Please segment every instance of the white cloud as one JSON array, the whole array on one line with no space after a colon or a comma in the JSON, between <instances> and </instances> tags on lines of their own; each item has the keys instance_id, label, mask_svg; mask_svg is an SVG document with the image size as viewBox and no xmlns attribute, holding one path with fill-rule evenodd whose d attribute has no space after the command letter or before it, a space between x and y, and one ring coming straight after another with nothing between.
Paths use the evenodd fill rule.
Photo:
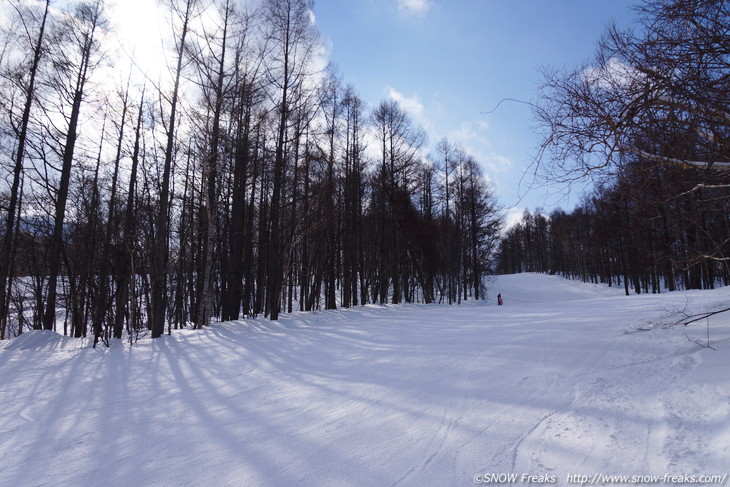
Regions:
<instances>
[{"instance_id":1,"label":"white cloud","mask_svg":"<svg viewBox=\"0 0 730 487\"><path fill-rule=\"evenodd\" d=\"M426 15L432 4L430 0L398 0L398 9L401 14L407 16L417 16L421 17Z\"/></svg>"},{"instance_id":2,"label":"white cloud","mask_svg":"<svg viewBox=\"0 0 730 487\"><path fill-rule=\"evenodd\" d=\"M423 148L424 154L434 147L437 142L446 134L447 139L461 148L475 159L485 171L488 178L493 181L494 175L505 174L513 169L513 162L509 157L495 152L487 134L490 128L487 122L480 120L462 122L458 127L445 133L439 129L418 95L408 96L391 87L386 87L386 96L396 102L406 112L413 122L420 126L426 134L428 140Z\"/></svg>"},{"instance_id":3,"label":"white cloud","mask_svg":"<svg viewBox=\"0 0 730 487\"><path fill-rule=\"evenodd\" d=\"M491 141L487 135L490 126L484 121L461 122L459 127L450 131L447 135L448 139L465 150L469 154L491 175L509 172L513 166L512 161L506 156L494 152Z\"/></svg>"},{"instance_id":4,"label":"white cloud","mask_svg":"<svg viewBox=\"0 0 730 487\"><path fill-rule=\"evenodd\" d=\"M488 128L489 127L480 123L475 124L471 122L462 122L458 128L450 133L448 137L454 142L460 145L469 146L475 145L485 148L490 147L491 143L485 133Z\"/></svg>"},{"instance_id":5,"label":"white cloud","mask_svg":"<svg viewBox=\"0 0 730 487\"><path fill-rule=\"evenodd\" d=\"M432 143L438 139L439 135L433 122L426 113L426 110L418 95L414 95L409 97L402 93L391 87L386 87L387 96L394 101L408 114L412 121L423 129L427 137L427 144Z\"/></svg>"},{"instance_id":6,"label":"white cloud","mask_svg":"<svg viewBox=\"0 0 730 487\"><path fill-rule=\"evenodd\" d=\"M506 156L500 154L494 153L489 153L484 161L478 160L480 162L492 173L503 173L507 171L512 168L513 164L511 160Z\"/></svg>"},{"instance_id":7,"label":"white cloud","mask_svg":"<svg viewBox=\"0 0 730 487\"><path fill-rule=\"evenodd\" d=\"M407 96L391 87L387 87L386 89L388 97L397 102L399 106L415 120L420 123L421 121L425 120L424 107L417 94L409 98Z\"/></svg>"},{"instance_id":8,"label":"white cloud","mask_svg":"<svg viewBox=\"0 0 730 487\"><path fill-rule=\"evenodd\" d=\"M584 69L581 74L586 81L596 84L603 89L620 88L627 88L639 81L643 80L644 76L631 66L617 59L612 57L603 65L596 67L589 67Z\"/></svg>"},{"instance_id":9,"label":"white cloud","mask_svg":"<svg viewBox=\"0 0 730 487\"><path fill-rule=\"evenodd\" d=\"M525 209L518 207L511 207L506 211L505 218L505 224L503 228L503 232L506 233L510 229L519 223L522 219Z\"/></svg>"},{"instance_id":10,"label":"white cloud","mask_svg":"<svg viewBox=\"0 0 730 487\"><path fill-rule=\"evenodd\" d=\"M425 133L426 139L424 144L421 148L421 159L426 160L431 147L441 138L441 134L432 119L427 115L426 110L418 95L408 97L391 87L387 87L387 96L397 103L409 116L414 123Z\"/></svg>"}]
</instances>

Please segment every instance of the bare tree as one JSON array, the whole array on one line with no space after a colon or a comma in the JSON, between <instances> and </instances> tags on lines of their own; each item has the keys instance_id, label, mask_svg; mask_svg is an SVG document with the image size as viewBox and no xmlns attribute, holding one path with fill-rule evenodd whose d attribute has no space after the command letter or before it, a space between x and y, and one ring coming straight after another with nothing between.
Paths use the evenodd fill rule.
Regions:
<instances>
[{"instance_id":1,"label":"bare tree","mask_svg":"<svg viewBox=\"0 0 730 487\"><path fill-rule=\"evenodd\" d=\"M19 87L24 96L24 101L22 105L22 114L18 123L16 119L16 115L11 109L8 114L11 119L10 123L17 137L17 148L14 156L13 175L2 247L2 256L0 260L0 341L5 335L5 322L7 314L8 277L10 270L12 255L12 244L15 237L16 216L18 212L21 175L23 168L31 109L34 100L36 79L41 59L44 49L46 26L50 4L50 0L46 0L41 16L31 10L23 10L18 3L13 2L12 6L16 12L19 23L22 27L23 38L30 54L23 64L27 66L29 61L27 72L27 79L25 79L26 70L17 70L23 76L19 79L14 76L3 75L4 78L9 78L12 83Z\"/></svg>"},{"instance_id":2,"label":"bare tree","mask_svg":"<svg viewBox=\"0 0 730 487\"><path fill-rule=\"evenodd\" d=\"M592 176L615 190L608 193L624 200L614 209L632 224L622 228L618 245L625 260L620 264L636 290L658 287L659 266L673 282L678 278L673 269L682 267L691 287L708 285L718 273L714 263L728 263L729 236L713 224L714 215L730 198L730 112L727 101L730 97L730 44L727 33L730 26L730 6L726 0L646 0L638 7L639 25L635 30L622 30L612 25L600 42L593 62L569 71L550 70L545 72L545 80L535 114L543 130L542 151L536 161L537 167L548 180L568 182ZM647 255L666 255L667 262L648 264ZM642 244L656 239L658 245L644 250ZM701 268L701 272L690 272L692 265ZM690 194L695 202L685 199ZM643 281L637 276L650 276Z\"/></svg>"},{"instance_id":3,"label":"bare tree","mask_svg":"<svg viewBox=\"0 0 730 487\"><path fill-rule=\"evenodd\" d=\"M175 0L166 0L169 8L180 24L179 36L175 38L176 46L176 62L173 74L173 85L172 94L169 100L169 115L165 129L166 133L166 139L162 173L162 178L160 182L159 204L155 222L155 229L151 276L152 282L152 315L150 319L151 335L153 339L163 335L167 303L167 279L169 255L169 214L171 177L174 154L178 112L180 85L185 57L185 44L190 30L190 26L198 0L184 0L181 5Z\"/></svg>"},{"instance_id":4,"label":"bare tree","mask_svg":"<svg viewBox=\"0 0 730 487\"><path fill-rule=\"evenodd\" d=\"M125 311L129 309L129 314L134 314L134 304L127 306L130 297L134 302L134 291L130 294L130 285L134 287L132 280L135 270L134 262L135 242L135 206L137 182L141 148L143 115L144 111L144 88L140 97L134 132L134 141L131 156L131 164L126 202L124 208L124 215L122 224L120 248L118 257L117 272L116 310L114 320L113 337L121 339L123 334Z\"/></svg>"},{"instance_id":5,"label":"bare tree","mask_svg":"<svg viewBox=\"0 0 730 487\"><path fill-rule=\"evenodd\" d=\"M201 224L203 247L201 251L201 262L199 276L198 314L195 318L195 328L201 328L209 324L212 313L213 297L214 248L218 237L218 192L218 176L220 160L220 150L222 135L222 121L224 100L230 90L231 78L226 72L227 52L230 22L233 14L231 9L230 0L226 0L219 13L220 21L215 27L217 31L211 32L203 25L202 31L188 49L196 66L206 114L204 118L208 126L202 128L205 135L205 153L203 157L203 179L205 197L201 211Z\"/></svg>"},{"instance_id":6,"label":"bare tree","mask_svg":"<svg viewBox=\"0 0 730 487\"><path fill-rule=\"evenodd\" d=\"M382 302L387 302L389 293L394 304L399 303L403 294L401 268L407 258L402 230L401 212L406 211L411 203L407 197L417 171L419 161L419 151L425 139L424 133L416 127L403 109L394 100L380 102L373 112L372 119L377 133L381 157L378 173L378 184L376 202L380 228L378 232L380 268L378 274L380 285L379 293ZM388 289L392 284L392 294Z\"/></svg>"},{"instance_id":7,"label":"bare tree","mask_svg":"<svg viewBox=\"0 0 730 487\"><path fill-rule=\"evenodd\" d=\"M439 166L443 171L443 186L444 190L443 195L444 206L442 214L442 222L444 244L446 260L446 286L448 304L452 304L456 298L455 287L455 278L453 266L454 258L453 240L454 234L451 227L452 217L452 198L454 179L452 175L455 171L460 158L459 149L444 138L437 144L436 148Z\"/></svg>"},{"instance_id":8,"label":"bare tree","mask_svg":"<svg viewBox=\"0 0 730 487\"><path fill-rule=\"evenodd\" d=\"M624 31L612 26L601 42L594 63L569 71L548 70L535 113L544 131L543 149L552 153L552 164L546 168L550 177L567 180L598 172L615 173L626 160L637 157L657 163L723 171L730 170L730 112L727 105L730 94L727 29L730 17L730 7L725 0L661 0L653 2L645 1L639 9L642 16L640 29ZM673 135L672 143L656 144L652 142L668 133Z\"/></svg>"},{"instance_id":9,"label":"bare tree","mask_svg":"<svg viewBox=\"0 0 730 487\"><path fill-rule=\"evenodd\" d=\"M233 101L230 108L232 149L232 162L230 188L229 228L227 234L227 250L225 275L225 292L223 296L222 316L224 320L238 319L242 308L248 315L250 301L245 300L244 281L247 267L253 267L252 258L244 259L253 245L252 239L245 236L252 234L253 214L252 202L248 198L247 189L249 185L253 186L252 167L254 162L253 126L255 122L255 111L261 104L263 97L260 75L262 52L256 47L253 24L257 18L256 13L238 12L238 18L234 25L233 40L235 44L233 50L232 96Z\"/></svg>"},{"instance_id":10,"label":"bare tree","mask_svg":"<svg viewBox=\"0 0 730 487\"><path fill-rule=\"evenodd\" d=\"M284 251L281 230L281 211L283 183L285 174L287 135L290 122L289 117L297 101L294 96L307 77L311 74L313 50L317 40L317 35L312 22L311 12L312 4L311 0L271 0L265 4L264 13L266 24L265 38L271 56L267 65L267 76L274 90L273 97L275 101L278 118L273 173L270 221L270 241L267 289L269 314L272 320L277 320L281 305L283 275Z\"/></svg>"},{"instance_id":11,"label":"bare tree","mask_svg":"<svg viewBox=\"0 0 730 487\"><path fill-rule=\"evenodd\" d=\"M49 330L54 329L56 316L57 286L61 263L65 217L71 177L71 170L75 160L75 150L81 109L87 83L96 61L95 57L99 50L99 43L96 31L105 25L102 0L77 4L74 13L65 17L65 22L62 26L60 41L56 44L52 60L55 69L47 83L62 91L58 93L62 104L68 103L68 112L64 113L65 123L62 134L63 140L58 150L61 161L60 177L55 198L54 226L50 244L47 300L43 320L43 328Z\"/></svg>"},{"instance_id":12,"label":"bare tree","mask_svg":"<svg viewBox=\"0 0 730 487\"><path fill-rule=\"evenodd\" d=\"M320 149L326 162L326 168L324 186L324 219L322 223L326 231L324 246L326 275L325 280L325 309L336 309L336 278L337 256L337 227L335 211L336 207L335 164L338 158L336 141L339 141L339 121L342 110L341 95L342 88L340 80L333 71L324 81L320 94L320 105L322 109L325 139L324 146Z\"/></svg>"},{"instance_id":13,"label":"bare tree","mask_svg":"<svg viewBox=\"0 0 730 487\"><path fill-rule=\"evenodd\" d=\"M357 95L353 87L348 86L343 95L343 108L345 120L344 130L345 134L344 185L343 195L344 207L342 236L343 258L343 306L358 305L358 275L360 278L361 296L366 298L362 253L363 240L362 236L363 230L362 225L364 190L364 177L366 161L364 156L365 144L363 137L365 120L363 102Z\"/></svg>"}]
</instances>

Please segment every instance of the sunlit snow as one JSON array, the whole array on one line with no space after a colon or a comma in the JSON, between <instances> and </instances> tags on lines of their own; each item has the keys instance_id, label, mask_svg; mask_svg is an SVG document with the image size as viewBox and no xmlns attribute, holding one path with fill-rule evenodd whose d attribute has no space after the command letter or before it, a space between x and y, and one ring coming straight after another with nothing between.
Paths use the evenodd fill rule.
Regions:
<instances>
[{"instance_id":1,"label":"sunlit snow","mask_svg":"<svg viewBox=\"0 0 730 487\"><path fill-rule=\"evenodd\" d=\"M563 486L582 475L726 475L730 470L730 378L727 373L730 349L728 318L719 315L710 322L710 350L690 340L706 343L706 322L666 329L659 325L678 319L678 312L727 306L730 289L624 296L623 290L563 280L556 276L525 274L499 277L492 286L488 302L458 306L438 305L367 306L344 310L286 315L276 323L263 319L215 324L202 331L180 331L156 340L144 338L134 345L116 341L108 350L49 332L34 331L0 345L0 400L4 413L0 418L0 485L147 486L435 486L474 485L492 475L531 475ZM497 292L504 296L506 306L496 307Z\"/></svg>"}]
</instances>

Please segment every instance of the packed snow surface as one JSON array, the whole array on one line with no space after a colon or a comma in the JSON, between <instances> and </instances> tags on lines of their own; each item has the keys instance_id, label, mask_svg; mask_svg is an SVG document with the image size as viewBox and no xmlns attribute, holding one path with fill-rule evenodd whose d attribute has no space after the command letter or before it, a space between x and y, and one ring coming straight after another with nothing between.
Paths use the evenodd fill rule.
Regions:
<instances>
[{"instance_id":1,"label":"packed snow surface","mask_svg":"<svg viewBox=\"0 0 730 487\"><path fill-rule=\"evenodd\" d=\"M492 285L488 301L457 306L439 305L364 306L345 310L290 314L275 323L264 319L214 324L202 331L180 331L156 340L145 338L133 345L115 340L108 349L45 331L34 331L0 344L0 486L454 486L513 480L512 484L571 484L682 485L717 475L727 486L730 469L730 317L722 315L688 326L662 327L686 314L727 306L730 289L624 296L623 290L568 281L555 276L524 274L498 277ZM496 293L501 292L506 305L496 307Z\"/></svg>"}]
</instances>

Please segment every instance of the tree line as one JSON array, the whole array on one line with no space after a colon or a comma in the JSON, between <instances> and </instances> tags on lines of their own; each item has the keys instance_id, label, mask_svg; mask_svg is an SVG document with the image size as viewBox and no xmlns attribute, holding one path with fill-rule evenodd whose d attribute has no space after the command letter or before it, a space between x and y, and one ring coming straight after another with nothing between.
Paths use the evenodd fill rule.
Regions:
<instances>
[{"instance_id":1,"label":"tree line","mask_svg":"<svg viewBox=\"0 0 730 487\"><path fill-rule=\"evenodd\" d=\"M70 2L11 0L5 8L12 22L0 32L0 149L4 186L0 198L2 245L0 261L0 339L31 329L55 330L73 336L94 336L94 344L146 332L154 338L179 327L203 327L212 321L264 315L276 320L281 312L355 306L369 303L448 302L482 298L501 223L492 188L474 157L444 138L432 154L426 154L424 134L392 99L369 108L337 72L321 63L321 43L313 21L311 1L163 0L159 5L170 17L166 72L157 79L135 68L135 58L114 48L104 0Z\"/></svg>"},{"instance_id":2,"label":"tree line","mask_svg":"<svg viewBox=\"0 0 730 487\"><path fill-rule=\"evenodd\" d=\"M730 267L724 257L730 232L727 220L730 204L726 193L704 189L698 199L695 191L666 199L667 192L681 192L681 188L692 188L695 184L683 178L685 171L669 168L668 173L651 175L643 171L610 187L600 187L586 197L571 211L556 209L545 215L543 210L526 211L518 223L506 231L498 247L497 268L499 273L541 272L561 275L568 278L623 287L626 293L656 293L681 289L709 289L730 284Z\"/></svg>"},{"instance_id":3,"label":"tree line","mask_svg":"<svg viewBox=\"0 0 730 487\"><path fill-rule=\"evenodd\" d=\"M625 287L626 292L658 292L664 289L705 289L730 282L728 265L730 261L730 111L730 7L725 0L645 0L636 7L640 22L631 29L609 28L598 44L595 57L585 65L566 70L546 69L539 100L533 107L543 138L535 169L546 181L567 183L591 177L596 186L573 211L556 210L548 215L527 212L521 223L509 230L500 246L499 269L504 272L534 271L551 272Z\"/></svg>"}]
</instances>

